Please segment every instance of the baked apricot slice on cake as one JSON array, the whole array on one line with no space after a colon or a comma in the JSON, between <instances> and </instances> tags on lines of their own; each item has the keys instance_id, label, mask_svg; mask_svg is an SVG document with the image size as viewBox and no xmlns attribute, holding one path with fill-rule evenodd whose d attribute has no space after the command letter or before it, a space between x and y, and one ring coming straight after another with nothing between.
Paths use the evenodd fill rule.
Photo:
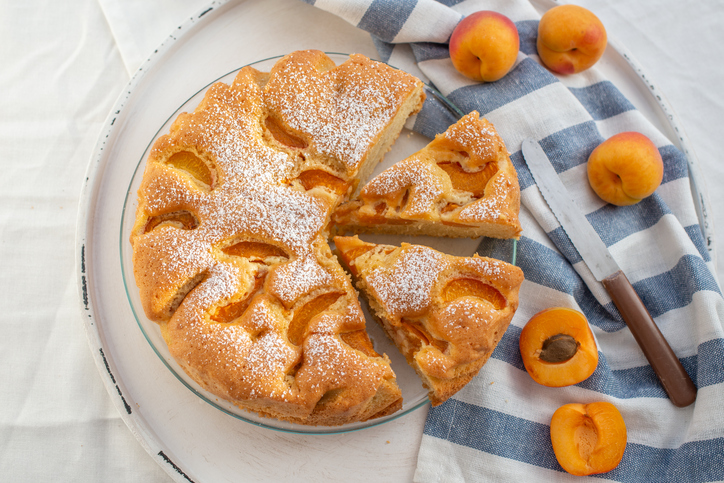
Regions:
<instances>
[{"instance_id":1,"label":"baked apricot slice on cake","mask_svg":"<svg viewBox=\"0 0 724 483\"><path fill-rule=\"evenodd\" d=\"M518 306L518 291L524 277L521 269L505 262L483 257L457 257L445 254L428 247L404 243L400 246L367 243L355 237L334 237L337 255L352 274L358 288L368 301L372 314L420 377L434 406L441 404L469 383L488 360L507 328Z\"/></svg>"},{"instance_id":2,"label":"baked apricot slice on cake","mask_svg":"<svg viewBox=\"0 0 724 483\"><path fill-rule=\"evenodd\" d=\"M365 232L456 237L474 237L517 238L522 229L519 220L520 190L516 172L504 143L492 124L473 111L436 137L426 147L382 172L363 187L357 199L343 204L335 211L333 219L339 234Z\"/></svg>"}]
</instances>

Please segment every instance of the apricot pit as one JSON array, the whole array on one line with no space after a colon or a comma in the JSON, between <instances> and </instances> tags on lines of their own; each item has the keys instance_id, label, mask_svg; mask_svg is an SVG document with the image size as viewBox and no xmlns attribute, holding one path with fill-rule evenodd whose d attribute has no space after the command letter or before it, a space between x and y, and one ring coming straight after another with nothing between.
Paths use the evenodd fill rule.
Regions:
<instances>
[{"instance_id":1,"label":"apricot pit","mask_svg":"<svg viewBox=\"0 0 724 483\"><path fill-rule=\"evenodd\" d=\"M542 361L553 363L564 362L572 358L580 345L574 338L566 334L557 334L550 337L544 341L539 357Z\"/></svg>"},{"instance_id":2,"label":"apricot pit","mask_svg":"<svg viewBox=\"0 0 724 483\"><path fill-rule=\"evenodd\" d=\"M540 312L533 316L522 330L519 343L522 360L527 371L537 383L550 387L561 387L576 384L588 378L596 369L598 362L598 353L595 341L585 316L577 310L561 307L554 307Z\"/></svg>"}]
</instances>

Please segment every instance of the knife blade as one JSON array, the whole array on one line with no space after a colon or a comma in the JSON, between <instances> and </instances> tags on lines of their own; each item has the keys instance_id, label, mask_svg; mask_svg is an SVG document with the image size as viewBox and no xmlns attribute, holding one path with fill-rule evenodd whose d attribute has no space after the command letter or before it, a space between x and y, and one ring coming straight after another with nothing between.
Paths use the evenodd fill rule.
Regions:
<instances>
[{"instance_id":1,"label":"knife blade","mask_svg":"<svg viewBox=\"0 0 724 483\"><path fill-rule=\"evenodd\" d=\"M522 150L524 159L543 197L583 260L589 268L597 281L601 282L616 306L673 404L678 407L685 407L695 402L697 389L649 313L642 301L598 234L579 209L560 179L550 161L538 142L529 138L522 143Z\"/></svg>"}]
</instances>

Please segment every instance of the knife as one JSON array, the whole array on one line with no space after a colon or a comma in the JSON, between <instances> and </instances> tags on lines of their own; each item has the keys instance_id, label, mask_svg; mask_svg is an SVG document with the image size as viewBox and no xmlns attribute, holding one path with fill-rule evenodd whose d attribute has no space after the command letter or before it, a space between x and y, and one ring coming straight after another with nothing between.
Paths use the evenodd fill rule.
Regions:
<instances>
[{"instance_id":1,"label":"knife","mask_svg":"<svg viewBox=\"0 0 724 483\"><path fill-rule=\"evenodd\" d=\"M524 159L542 195L574 246L597 280L603 284L653 369L672 403L678 407L685 407L695 402L697 389L625 275L611 255L605 244L580 210L561 181L544 151L536 141L529 138L522 143L522 150Z\"/></svg>"}]
</instances>

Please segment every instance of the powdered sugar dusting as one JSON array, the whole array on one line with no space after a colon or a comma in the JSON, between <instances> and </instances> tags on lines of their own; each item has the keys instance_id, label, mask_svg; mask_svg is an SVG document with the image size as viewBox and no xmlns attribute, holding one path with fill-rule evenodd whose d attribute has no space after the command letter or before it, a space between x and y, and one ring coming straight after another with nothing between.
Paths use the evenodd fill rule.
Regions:
<instances>
[{"instance_id":1,"label":"powdered sugar dusting","mask_svg":"<svg viewBox=\"0 0 724 483\"><path fill-rule=\"evenodd\" d=\"M274 295L287 305L291 304L295 300L319 287L329 284L332 280L331 275L321 267L318 261L312 256L304 256L277 268L275 274L278 278L273 287Z\"/></svg>"},{"instance_id":2,"label":"powdered sugar dusting","mask_svg":"<svg viewBox=\"0 0 724 483\"><path fill-rule=\"evenodd\" d=\"M368 183L362 191L359 197L368 202L379 197L390 198L394 196L401 196L402 191L410 187L409 199L404 209L406 215L411 216L428 213L434 210L436 204L444 195L444 185L435 171L440 169L434 165L420 160L413 156L397 163L381 173Z\"/></svg>"},{"instance_id":3,"label":"powdered sugar dusting","mask_svg":"<svg viewBox=\"0 0 724 483\"><path fill-rule=\"evenodd\" d=\"M319 152L339 159L350 169L357 167L366 155L369 149L398 111L401 93L408 91L414 84L413 79L398 79L393 83L393 73L390 69L357 61L353 55L352 61L330 71L319 72L314 65L290 60L279 62L273 71L264 100L293 128L312 135L314 145Z\"/></svg>"},{"instance_id":4,"label":"powdered sugar dusting","mask_svg":"<svg viewBox=\"0 0 724 483\"><path fill-rule=\"evenodd\" d=\"M479 119L478 113L474 111L465 116L444 133L443 132L442 137L457 146L463 147L468 154L473 158L473 164L470 168L478 167L488 161L496 160L498 156L498 152L501 147L498 134L492 125L484 119Z\"/></svg>"},{"instance_id":5,"label":"powdered sugar dusting","mask_svg":"<svg viewBox=\"0 0 724 483\"><path fill-rule=\"evenodd\" d=\"M209 257L214 246L240 233L262 240L274 240L288 249L291 256L305 260L304 277L290 271L289 276L295 278L284 281L292 293L302 293L327 281L330 277L319 267L309 267L315 263L309 247L323 229L330 209L326 201L293 189L284 182L297 161L289 154L270 148L261 139L259 92L254 97L255 83L244 86L235 85L236 89L219 87L214 90L216 95L204 104L204 110L184 117L184 121L178 130L178 137L193 136L196 144L212 155L221 178L218 184L211 192L191 190L182 175L168 171L145 186L144 198L149 200L143 208L151 212L167 208L171 205L182 205L194 213L200 221L198 228L163 242L174 253L167 259L177 268L183 265L193 267L188 273L197 273L212 264Z\"/></svg>"},{"instance_id":6,"label":"powdered sugar dusting","mask_svg":"<svg viewBox=\"0 0 724 483\"><path fill-rule=\"evenodd\" d=\"M381 267L374 270L366 276L366 282L377 299L391 315L401 317L414 315L422 313L428 309L431 303L431 291L433 286L440 274L447 266L447 261L444 254L423 246L407 246L401 253L391 268Z\"/></svg>"},{"instance_id":7,"label":"powdered sugar dusting","mask_svg":"<svg viewBox=\"0 0 724 483\"><path fill-rule=\"evenodd\" d=\"M316 381L312 387L316 387L318 393L331 389L349 387L354 390L347 393L348 404L360 404L361 400L354 401L355 396L363 400L365 395L375 391L383 377L391 375L389 366L378 364L356 351L349 350L337 337L323 334L313 334L306 341L304 354L305 358L306 372L302 377Z\"/></svg>"},{"instance_id":8,"label":"powdered sugar dusting","mask_svg":"<svg viewBox=\"0 0 724 483\"><path fill-rule=\"evenodd\" d=\"M222 263L218 263L210 269L204 282L200 284L189 299L189 310L200 310L232 296L238 291L239 287L240 272L238 268L232 264Z\"/></svg>"},{"instance_id":9,"label":"powdered sugar dusting","mask_svg":"<svg viewBox=\"0 0 724 483\"><path fill-rule=\"evenodd\" d=\"M290 387L283 382L285 371L290 362L290 358L296 355L283 339L278 332L268 331L255 341L245 361L245 366L249 374L244 380L251 381L252 387L259 391L259 396L268 394L272 397L289 400L293 393ZM277 382L277 384L270 384L270 382Z\"/></svg>"},{"instance_id":10,"label":"powdered sugar dusting","mask_svg":"<svg viewBox=\"0 0 724 483\"><path fill-rule=\"evenodd\" d=\"M501 276L505 276L507 264L499 260L485 257L473 257L469 258L459 258L456 263L463 269L473 271L487 278L496 278Z\"/></svg>"},{"instance_id":11,"label":"powdered sugar dusting","mask_svg":"<svg viewBox=\"0 0 724 483\"><path fill-rule=\"evenodd\" d=\"M436 325L443 334L450 340L458 340L473 337L481 333L483 327L491 323L494 318L494 312L489 305L473 298L464 297L455 300L445 307L443 316L435 317Z\"/></svg>"},{"instance_id":12,"label":"powdered sugar dusting","mask_svg":"<svg viewBox=\"0 0 724 483\"><path fill-rule=\"evenodd\" d=\"M485 196L467 205L459 212L458 217L459 221L481 222L498 220L503 216L506 209L509 195L509 190L502 188L501 183L497 182L494 178L488 185Z\"/></svg>"}]
</instances>

